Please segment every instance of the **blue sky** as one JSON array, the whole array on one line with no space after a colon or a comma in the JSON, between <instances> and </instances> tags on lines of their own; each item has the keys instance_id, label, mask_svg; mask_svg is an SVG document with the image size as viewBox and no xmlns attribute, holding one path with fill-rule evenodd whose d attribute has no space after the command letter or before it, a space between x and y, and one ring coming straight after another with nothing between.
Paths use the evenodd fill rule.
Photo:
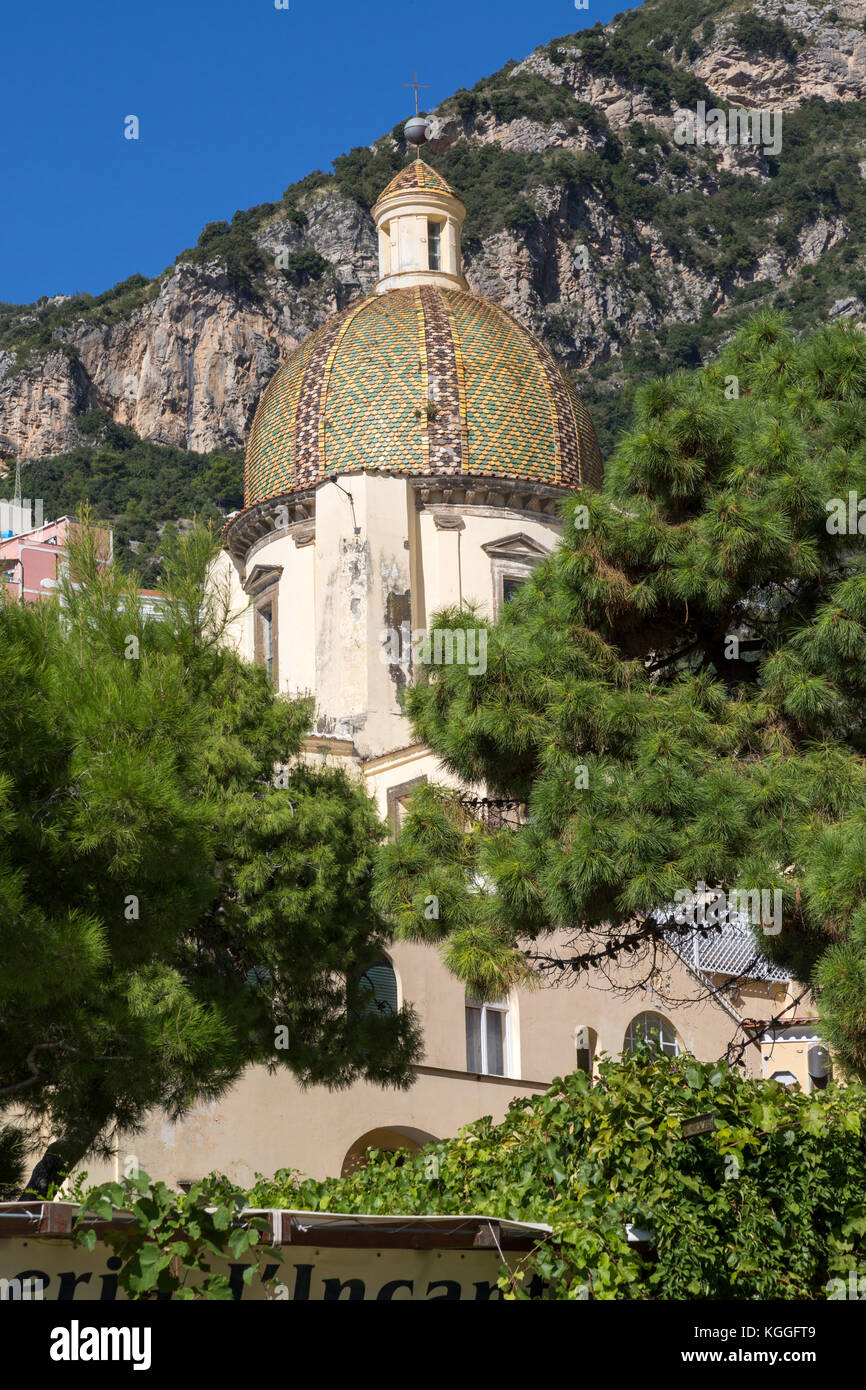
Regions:
<instances>
[{"instance_id":1,"label":"blue sky","mask_svg":"<svg viewBox=\"0 0 866 1390\"><path fill-rule=\"evenodd\" d=\"M237 209L278 199L288 184L355 145L369 143L413 112L412 92L401 87L417 68L429 106L557 36L610 19L620 7L611 0L589 0L589 8L577 10L573 0L403 0L374 6L342 0L289 0L289 9L276 9L275 0L42 0L5 6L0 22L3 213L0 222L0 302L28 303L42 294L100 292L136 272L154 276L195 240L206 221L231 217ZM124 118L139 116L140 139L124 139Z\"/></svg>"}]
</instances>

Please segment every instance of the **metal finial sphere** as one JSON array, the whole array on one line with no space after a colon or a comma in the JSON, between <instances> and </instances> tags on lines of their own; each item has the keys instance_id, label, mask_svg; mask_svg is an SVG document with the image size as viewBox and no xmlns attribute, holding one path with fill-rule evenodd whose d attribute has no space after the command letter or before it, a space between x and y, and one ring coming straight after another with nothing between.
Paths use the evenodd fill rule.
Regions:
<instances>
[{"instance_id":1,"label":"metal finial sphere","mask_svg":"<svg viewBox=\"0 0 866 1390\"><path fill-rule=\"evenodd\" d=\"M426 142L429 136L429 130L428 123L425 117L416 115L408 120L404 127L404 135L407 142L412 145L419 146Z\"/></svg>"}]
</instances>

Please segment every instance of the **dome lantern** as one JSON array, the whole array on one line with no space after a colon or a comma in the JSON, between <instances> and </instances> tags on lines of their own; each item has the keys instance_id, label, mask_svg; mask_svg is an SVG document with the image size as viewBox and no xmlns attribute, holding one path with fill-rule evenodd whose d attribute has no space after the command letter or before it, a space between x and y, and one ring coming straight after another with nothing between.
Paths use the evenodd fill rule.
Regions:
<instances>
[{"instance_id":1,"label":"dome lantern","mask_svg":"<svg viewBox=\"0 0 866 1390\"><path fill-rule=\"evenodd\" d=\"M440 174L418 155L393 178L372 208L379 241L379 280L374 289L381 294L393 289L427 285L466 290L468 286L462 272L461 235L466 209Z\"/></svg>"}]
</instances>

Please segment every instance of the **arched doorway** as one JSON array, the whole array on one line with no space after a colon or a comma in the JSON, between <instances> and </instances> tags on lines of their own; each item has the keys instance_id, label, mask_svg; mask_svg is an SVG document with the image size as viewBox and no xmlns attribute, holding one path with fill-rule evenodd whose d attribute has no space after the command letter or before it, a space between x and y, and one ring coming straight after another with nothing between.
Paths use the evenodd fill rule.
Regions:
<instances>
[{"instance_id":1,"label":"arched doorway","mask_svg":"<svg viewBox=\"0 0 866 1390\"><path fill-rule=\"evenodd\" d=\"M357 1139L346 1153L341 1170L341 1176L347 1176L357 1171L364 1164L371 1149L378 1149L387 1152L406 1150L412 1153L416 1153L427 1144L435 1141L437 1137L425 1131L408 1126L392 1126L371 1129Z\"/></svg>"}]
</instances>

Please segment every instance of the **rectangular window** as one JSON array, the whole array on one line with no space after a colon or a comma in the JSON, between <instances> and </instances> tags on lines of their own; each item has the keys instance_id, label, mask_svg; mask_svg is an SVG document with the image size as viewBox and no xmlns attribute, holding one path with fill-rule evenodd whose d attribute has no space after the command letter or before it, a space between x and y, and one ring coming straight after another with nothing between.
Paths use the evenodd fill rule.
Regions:
<instances>
[{"instance_id":1,"label":"rectangular window","mask_svg":"<svg viewBox=\"0 0 866 1390\"><path fill-rule=\"evenodd\" d=\"M593 1052L597 1039L597 1034L587 1026L583 1025L576 1028L575 1033L576 1061L576 1070L592 1075L593 1067Z\"/></svg>"},{"instance_id":2,"label":"rectangular window","mask_svg":"<svg viewBox=\"0 0 866 1390\"><path fill-rule=\"evenodd\" d=\"M481 1037L481 1009L467 1006L465 1010L466 1022L467 1060L466 1066L468 1071L472 1073L479 1073L483 1072Z\"/></svg>"},{"instance_id":3,"label":"rectangular window","mask_svg":"<svg viewBox=\"0 0 866 1390\"><path fill-rule=\"evenodd\" d=\"M503 580L503 603L511 601L525 580L521 578L505 577Z\"/></svg>"},{"instance_id":4,"label":"rectangular window","mask_svg":"<svg viewBox=\"0 0 866 1390\"><path fill-rule=\"evenodd\" d=\"M441 223L428 221L428 265L431 270L441 270Z\"/></svg>"},{"instance_id":5,"label":"rectangular window","mask_svg":"<svg viewBox=\"0 0 866 1390\"><path fill-rule=\"evenodd\" d=\"M268 604L258 609L259 634L261 658L271 680L273 680L273 613L272 606Z\"/></svg>"},{"instance_id":6,"label":"rectangular window","mask_svg":"<svg viewBox=\"0 0 866 1390\"><path fill-rule=\"evenodd\" d=\"M505 1075L505 1014L495 1010L485 1010L486 1072L500 1076Z\"/></svg>"},{"instance_id":7,"label":"rectangular window","mask_svg":"<svg viewBox=\"0 0 866 1390\"><path fill-rule=\"evenodd\" d=\"M271 683L275 689L279 688L280 666L279 635L279 579L283 567L256 565L244 587L253 599L252 619L253 659L256 663L265 667Z\"/></svg>"},{"instance_id":8,"label":"rectangular window","mask_svg":"<svg viewBox=\"0 0 866 1390\"><path fill-rule=\"evenodd\" d=\"M478 1074L505 1076L509 1071L508 1044L508 1006L506 1002L484 1003L470 999L465 1007L467 1071Z\"/></svg>"},{"instance_id":9,"label":"rectangular window","mask_svg":"<svg viewBox=\"0 0 866 1390\"><path fill-rule=\"evenodd\" d=\"M406 803L415 789L427 781L426 774L389 788L387 792L388 820L394 837L398 834L407 808Z\"/></svg>"}]
</instances>

